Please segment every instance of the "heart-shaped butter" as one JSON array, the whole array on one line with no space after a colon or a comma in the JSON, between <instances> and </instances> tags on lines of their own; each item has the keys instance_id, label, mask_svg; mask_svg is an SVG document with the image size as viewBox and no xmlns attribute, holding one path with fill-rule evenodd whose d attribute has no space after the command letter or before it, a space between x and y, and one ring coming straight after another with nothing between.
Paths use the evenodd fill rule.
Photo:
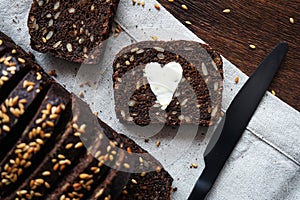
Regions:
<instances>
[{"instance_id":1,"label":"heart-shaped butter","mask_svg":"<svg viewBox=\"0 0 300 200\"><path fill-rule=\"evenodd\" d=\"M183 72L182 68L180 64L176 62L171 62L163 66L160 64L156 62L150 62L152 63L148 63L145 67L145 75L150 85L150 87L152 91L155 95L158 103L162 105L161 109L165 110L170 103L173 97L174 93L178 86L182 78L182 74Z\"/></svg>"}]
</instances>

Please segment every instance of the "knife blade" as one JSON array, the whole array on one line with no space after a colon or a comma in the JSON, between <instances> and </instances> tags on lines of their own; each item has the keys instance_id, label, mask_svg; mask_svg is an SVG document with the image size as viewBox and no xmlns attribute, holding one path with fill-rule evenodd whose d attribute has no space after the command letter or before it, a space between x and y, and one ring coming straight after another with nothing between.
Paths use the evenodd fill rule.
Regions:
<instances>
[{"instance_id":1,"label":"knife blade","mask_svg":"<svg viewBox=\"0 0 300 200\"><path fill-rule=\"evenodd\" d=\"M205 168L204 169L196 183L188 199L189 200L199 200L204 199L212 187L224 165L248 124L251 118L259 104L269 86L288 50L288 44L283 42L277 45L265 58L254 72L242 87L231 103L223 117L216 128L213 136L206 148L204 155Z\"/></svg>"}]
</instances>

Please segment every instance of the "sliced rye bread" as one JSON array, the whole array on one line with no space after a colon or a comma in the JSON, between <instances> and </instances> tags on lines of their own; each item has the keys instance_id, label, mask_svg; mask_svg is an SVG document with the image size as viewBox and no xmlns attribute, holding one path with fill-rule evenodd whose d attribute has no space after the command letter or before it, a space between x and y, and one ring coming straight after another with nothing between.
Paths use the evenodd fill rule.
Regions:
<instances>
[{"instance_id":1,"label":"sliced rye bread","mask_svg":"<svg viewBox=\"0 0 300 200\"><path fill-rule=\"evenodd\" d=\"M54 1L38 0L33 1L29 15L28 22L29 31L31 38L31 45L33 49L43 53L49 53L55 56L74 62L92 64L99 62L99 56L103 43L108 37L112 21L116 11L119 1L119 0L98 1L84 0L72 0L68 1L56 0Z\"/></svg>"},{"instance_id":2,"label":"sliced rye bread","mask_svg":"<svg viewBox=\"0 0 300 200\"><path fill-rule=\"evenodd\" d=\"M33 55L25 52L18 46L7 36L0 31L0 95L0 105L4 101L11 91L19 82L29 71L29 70L34 68L38 69L39 67L34 63L33 59Z\"/></svg>"},{"instance_id":3,"label":"sliced rye bread","mask_svg":"<svg viewBox=\"0 0 300 200\"><path fill-rule=\"evenodd\" d=\"M124 148L126 140L121 138L117 133L108 126L99 120L91 121L91 112L87 105L81 101L74 101L75 96L72 100L72 109L66 105L66 113L72 112L71 116L67 115L60 117L64 119L64 123L58 122L55 129L68 121L68 125L60 132L56 134L57 136L53 142L54 148L47 146L49 153L41 153L40 163L33 164L34 170L27 178L20 179L21 185L8 196L4 197L0 196L1 199L13 199L17 200L26 199L49 199L53 193L61 185L67 185L62 190L60 198L64 198L63 194L68 190L71 183L75 184L76 189L78 178L90 177L90 173L94 173L95 183L88 182L83 182L85 187L85 191L81 190L85 194L82 199L91 194L103 190L103 194L99 199L107 197L118 198L130 178L134 174L126 172L126 170L134 170L143 162L147 163L147 156L130 160L131 148L134 150L135 146ZM18 138L11 134L7 135L17 141L8 147L14 148L18 140L22 141L24 137L22 134L26 128L30 127L35 120L31 120L37 118L40 106L50 86L57 84L48 76L34 63L28 65L29 69L32 69L30 73L44 77L49 81L49 85L37 95L39 100L36 104L32 103L34 106L30 113L27 117L19 131L20 133ZM105 168L103 164L108 158L108 165L106 173L105 169L103 175L97 174L100 166L104 170ZM100 132L95 135L95 126L90 124L100 123ZM10 93L22 83L19 81L14 88L10 88ZM92 151L92 155L98 155L96 160L87 153ZM10 39L0 35L4 43ZM26 53L18 47L19 54ZM2 177L0 183L6 182ZM97 164L99 168L91 168ZM1 151L6 147L0 146ZM10 192L4 190L4 193L9 194ZM6 158L12 156L5 154ZM106 143L103 138L108 138ZM44 133L47 137L49 133ZM83 175L78 173L83 171ZM83 181L79 179L79 184ZM93 134L84 134L88 132ZM153 159L150 155L150 161ZM57 85L58 89L61 86ZM100 136L105 134L105 137ZM97 159L100 162L96 163ZM77 192L72 190L70 192ZM169 193L166 197L170 196ZM11 161L16 163L17 161ZM120 148L117 150L113 149Z\"/></svg>"},{"instance_id":4,"label":"sliced rye bread","mask_svg":"<svg viewBox=\"0 0 300 200\"><path fill-rule=\"evenodd\" d=\"M3 156L5 156L11 147L17 140L20 136L32 117L33 117L44 97L52 80L48 76L42 72L34 71L30 71L18 84L8 96L0 106L0 146L4 146L0 153L0 159L2 160Z\"/></svg>"},{"instance_id":5,"label":"sliced rye bread","mask_svg":"<svg viewBox=\"0 0 300 200\"><path fill-rule=\"evenodd\" d=\"M117 144L120 149L122 149L125 154L125 159L118 170L114 169L111 170L111 174L106 178L106 182L101 185L97 188L89 199L105 200L107 199L111 200L120 199L145 199L159 199L164 200L171 199L172 187L171 187L173 180L171 176L164 170L161 164L133 141L124 135L116 133L115 131L99 119L99 124L104 128L106 136Z\"/></svg>"},{"instance_id":6,"label":"sliced rye bread","mask_svg":"<svg viewBox=\"0 0 300 200\"><path fill-rule=\"evenodd\" d=\"M88 150L81 158L79 163L73 169L67 177L57 186L55 190L48 195L47 199L70 199L74 198L83 199L87 199L92 193L97 186L103 183L110 174L110 167L112 166L117 167L118 163L124 162L124 156L123 152L118 152L117 145L106 137L103 132L104 132L103 128L99 126L97 118L91 111L87 104L80 99L74 96L73 99L73 106L77 106L82 114L79 118L85 119L85 123L87 127L84 135L82 135L82 139ZM90 140L90 142L87 142L86 137Z\"/></svg>"},{"instance_id":7,"label":"sliced rye bread","mask_svg":"<svg viewBox=\"0 0 300 200\"><path fill-rule=\"evenodd\" d=\"M222 67L222 60L220 56L217 52L207 45L191 41L172 41L168 42L160 41L146 41L133 44L121 50L116 57L113 64L113 68L114 72L113 77L116 114L120 121L130 124L134 123L143 126L158 123L162 123L175 126L182 124L198 124L202 126L207 126L211 125L219 118L221 105L223 72ZM161 65L165 65L171 62L175 62L180 64L183 71L182 78L173 96L172 100L165 110L162 110L160 104L156 102L157 98L151 89L147 79L144 74L146 65L152 62L156 62Z\"/></svg>"},{"instance_id":8,"label":"sliced rye bread","mask_svg":"<svg viewBox=\"0 0 300 200\"><path fill-rule=\"evenodd\" d=\"M50 88L37 112L29 124L23 132L20 139L16 142L10 151L0 163L0 177L5 183L0 182L1 194L2 198L13 192L37 166L44 155L48 153L53 148L56 139L60 137L65 127L70 114L65 112L64 111L70 100L70 94L63 88L59 85L55 83Z\"/></svg>"}]
</instances>

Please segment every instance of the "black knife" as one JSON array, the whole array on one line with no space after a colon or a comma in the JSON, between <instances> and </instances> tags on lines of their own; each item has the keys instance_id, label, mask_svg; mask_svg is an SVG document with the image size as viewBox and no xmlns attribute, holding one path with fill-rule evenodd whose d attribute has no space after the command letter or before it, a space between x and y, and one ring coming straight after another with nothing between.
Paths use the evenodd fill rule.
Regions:
<instances>
[{"instance_id":1,"label":"black knife","mask_svg":"<svg viewBox=\"0 0 300 200\"><path fill-rule=\"evenodd\" d=\"M227 159L236 145L239 139L246 128L251 118L264 95L278 69L288 50L288 46L287 43L279 43L272 51L261 63L256 70L247 81L235 97L228 108L224 116L219 123L206 149L204 154L205 168L197 181L188 199L189 200L199 200L204 199L212 187Z\"/></svg>"}]
</instances>

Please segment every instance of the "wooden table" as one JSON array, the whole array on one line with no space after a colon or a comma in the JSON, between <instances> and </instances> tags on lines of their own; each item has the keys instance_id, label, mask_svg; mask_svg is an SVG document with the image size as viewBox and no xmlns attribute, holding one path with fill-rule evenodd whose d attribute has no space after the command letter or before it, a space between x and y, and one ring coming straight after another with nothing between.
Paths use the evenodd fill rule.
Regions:
<instances>
[{"instance_id":1,"label":"wooden table","mask_svg":"<svg viewBox=\"0 0 300 200\"><path fill-rule=\"evenodd\" d=\"M236 0L175 0L172 3L167 0L159 0L160 3L179 20L198 36L218 51L241 70L249 76L267 54L278 42L285 41L289 44L290 49L282 67L271 85L269 89L274 91L278 97L299 111L300 111L300 0ZM249 47L250 44L256 45L255 50ZM229 13L223 12L225 9L230 9ZM186 5L187 9L182 8L182 5ZM190 20L191 24L185 22Z\"/></svg>"}]
</instances>

